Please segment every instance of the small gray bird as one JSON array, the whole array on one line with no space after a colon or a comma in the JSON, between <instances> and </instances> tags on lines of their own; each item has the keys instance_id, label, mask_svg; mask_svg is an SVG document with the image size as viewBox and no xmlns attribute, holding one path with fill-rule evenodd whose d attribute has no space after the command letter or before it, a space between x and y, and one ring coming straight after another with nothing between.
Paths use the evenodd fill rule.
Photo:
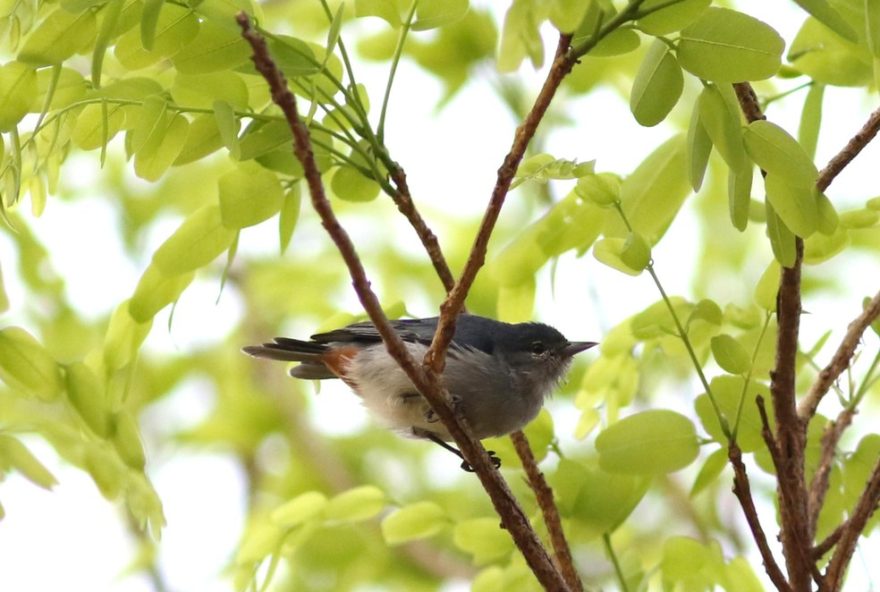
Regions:
<instances>
[{"instance_id":1,"label":"small gray bird","mask_svg":"<svg viewBox=\"0 0 880 592\"><path fill-rule=\"evenodd\" d=\"M458 317L442 378L457 412L465 418L478 439L507 434L522 428L538 414L545 398L564 376L574 355L595 346L595 342L569 342L557 329L541 323L510 324L474 315L463 314ZM369 411L389 427L408 436L428 439L461 456L460 452L445 442L453 440L445 427L386 349L375 326L368 321L310 336L310 341L279 337L274 342L242 348L250 356L301 363L290 370L290 376L303 379L340 378L359 396ZM439 319L433 318L392 320L391 324L415 359L420 361L429 347ZM500 467L500 460L492 456L495 465ZM462 468L472 470L463 461Z\"/></svg>"}]
</instances>

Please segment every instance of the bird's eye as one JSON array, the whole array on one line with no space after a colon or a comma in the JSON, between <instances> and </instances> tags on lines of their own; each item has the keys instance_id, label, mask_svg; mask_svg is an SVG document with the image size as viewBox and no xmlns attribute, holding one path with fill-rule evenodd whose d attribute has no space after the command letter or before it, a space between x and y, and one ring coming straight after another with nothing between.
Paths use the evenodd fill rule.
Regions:
<instances>
[{"instance_id":1,"label":"bird's eye","mask_svg":"<svg viewBox=\"0 0 880 592\"><path fill-rule=\"evenodd\" d=\"M539 341L534 341L531 345L531 353L535 355L543 355L547 351L545 346L543 342Z\"/></svg>"}]
</instances>

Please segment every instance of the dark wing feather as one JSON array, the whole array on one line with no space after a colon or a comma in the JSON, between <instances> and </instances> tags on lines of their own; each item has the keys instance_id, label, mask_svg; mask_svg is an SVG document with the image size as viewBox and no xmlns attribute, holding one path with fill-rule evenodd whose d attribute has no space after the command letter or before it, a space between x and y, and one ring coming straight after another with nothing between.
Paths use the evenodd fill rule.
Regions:
<instances>
[{"instance_id":1,"label":"dark wing feather","mask_svg":"<svg viewBox=\"0 0 880 592\"><path fill-rule=\"evenodd\" d=\"M323 333L312 335L311 339L315 342L323 344L334 342L376 343L381 341L381 337L375 326L370 322L358 322L342 328ZM427 319L403 319L390 321L391 325L404 341L429 344L434 334L437 324L437 318Z\"/></svg>"}]
</instances>

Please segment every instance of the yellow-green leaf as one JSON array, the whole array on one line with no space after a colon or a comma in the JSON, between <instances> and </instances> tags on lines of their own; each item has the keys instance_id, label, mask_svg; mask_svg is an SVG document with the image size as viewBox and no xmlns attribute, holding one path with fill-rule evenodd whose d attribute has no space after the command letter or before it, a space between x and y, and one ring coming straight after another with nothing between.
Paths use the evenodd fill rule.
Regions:
<instances>
[{"instance_id":1,"label":"yellow-green leaf","mask_svg":"<svg viewBox=\"0 0 880 592\"><path fill-rule=\"evenodd\" d=\"M153 262L161 272L168 276L190 272L208 264L227 249L234 239L236 231L223 225L219 205L207 205L193 212L181 225L157 250L153 256Z\"/></svg>"},{"instance_id":2,"label":"yellow-green leaf","mask_svg":"<svg viewBox=\"0 0 880 592\"><path fill-rule=\"evenodd\" d=\"M129 364L134 358L152 326L152 319L146 322L136 322L129 313L129 303L127 299L117 307L111 316L104 341L103 356L105 366L111 372L122 368Z\"/></svg>"},{"instance_id":3,"label":"yellow-green leaf","mask_svg":"<svg viewBox=\"0 0 880 592\"><path fill-rule=\"evenodd\" d=\"M755 18L740 12L724 8L710 7L703 12L697 20L681 31L678 49L678 56L681 66L700 78L717 82L737 82L766 79L775 74L781 64L781 57L785 44L781 36L770 26Z\"/></svg>"},{"instance_id":4,"label":"yellow-green leaf","mask_svg":"<svg viewBox=\"0 0 880 592\"><path fill-rule=\"evenodd\" d=\"M496 516L466 520L456 524L453 530L453 540L456 547L472 555L474 564L479 566L484 565L507 556L514 548L512 539L509 533L501 527Z\"/></svg>"},{"instance_id":5,"label":"yellow-green leaf","mask_svg":"<svg viewBox=\"0 0 880 592\"><path fill-rule=\"evenodd\" d=\"M722 369L731 374L743 374L748 371L751 365L749 354L746 350L738 341L728 334L720 334L711 338L711 350L716 361Z\"/></svg>"},{"instance_id":6,"label":"yellow-green leaf","mask_svg":"<svg viewBox=\"0 0 880 592\"><path fill-rule=\"evenodd\" d=\"M142 471L145 465L145 456L137 422L131 413L123 411L114 416L111 421L111 439L116 450L126 465L138 471Z\"/></svg>"},{"instance_id":7,"label":"yellow-green leaf","mask_svg":"<svg viewBox=\"0 0 880 592\"><path fill-rule=\"evenodd\" d=\"M294 527L318 517L328 502L327 497L322 493L315 491L310 491L299 495L278 507L271 514L270 519L277 525L283 528L287 528Z\"/></svg>"},{"instance_id":8,"label":"yellow-green leaf","mask_svg":"<svg viewBox=\"0 0 880 592\"><path fill-rule=\"evenodd\" d=\"M253 162L243 162L235 169L221 176L218 182L220 211L222 223L229 229L239 229L257 224L275 215L282 207L284 196L280 181L276 175Z\"/></svg>"},{"instance_id":9,"label":"yellow-green leaf","mask_svg":"<svg viewBox=\"0 0 880 592\"><path fill-rule=\"evenodd\" d=\"M698 102L700 114L700 121L713 144L732 171L741 171L746 163L746 154L744 148L740 121L739 106L725 97L718 85L707 85L701 93Z\"/></svg>"},{"instance_id":10,"label":"yellow-green leaf","mask_svg":"<svg viewBox=\"0 0 880 592\"><path fill-rule=\"evenodd\" d=\"M79 52L86 50L92 45L97 33L95 12L91 10L85 10L76 15L60 7L53 12L35 29L30 33L18 55L20 61L41 65L48 65L59 64Z\"/></svg>"},{"instance_id":11,"label":"yellow-green leaf","mask_svg":"<svg viewBox=\"0 0 880 592\"><path fill-rule=\"evenodd\" d=\"M448 525L448 519L443 509L434 502L422 501L402 507L388 515L381 523L382 534L387 544L396 545L412 540L427 538L438 533Z\"/></svg>"},{"instance_id":12,"label":"yellow-green leaf","mask_svg":"<svg viewBox=\"0 0 880 592\"><path fill-rule=\"evenodd\" d=\"M667 44L659 39L655 39L645 56L634 80L630 100L630 108L635 118L641 125L650 127L662 122L678 101L683 89L683 76L677 61Z\"/></svg>"},{"instance_id":13,"label":"yellow-green leaf","mask_svg":"<svg viewBox=\"0 0 880 592\"><path fill-rule=\"evenodd\" d=\"M66 370L67 392L69 401L80 416L94 433L102 438L106 438L109 432L109 417L104 385L95 373L85 364L81 362L74 362L67 366Z\"/></svg>"},{"instance_id":14,"label":"yellow-green leaf","mask_svg":"<svg viewBox=\"0 0 880 592\"><path fill-rule=\"evenodd\" d=\"M607 472L642 475L667 473L678 470L690 464L697 457L699 446L694 425L690 419L674 411L659 409L637 413L612 424L598 435L595 443L599 458L600 467Z\"/></svg>"},{"instance_id":15,"label":"yellow-green leaf","mask_svg":"<svg viewBox=\"0 0 880 592\"><path fill-rule=\"evenodd\" d=\"M35 338L22 328L16 327L8 327L0 330L0 377L12 389L22 391L26 394L48 401L55 400L64 388L64 380L58 364L43 346Z\"/></svg>"},{"instance_id":16,"label":"yellow-green leaf","mask_svg":"<svg viewBox=\"0 0 880 592\"><path fill-rule=\"evenodd\" d=\"M387 499L383 491L373 485L364 485L343 492L330 499L324 509L324 515L327 520L349 523L359 522L376 516L387 504Z\"/></svg>"},{"instance_id":17,"label":"yellow-green leaf","mask_svg":"<svg viewBox=\"0 0 880 592\"><path fill-rule=\"evenodd\" d=\"M139 281L134 293L129 303L129 313L136 322L143 323L150 321L162 309L169 304L174 303L194 278L193 272L172 275L166 276L155 264L151 264L145 270Z\"/></svg>"},{"instance_id":18,"label":"yellow-green leaf","mask_svg":"<svg viewBox=\"0 0 880 592\"><path fill-rule=\"evenodd\" d=\"M11 466L17 470L31 482L46 489L50 489L58 482L52 474L18 439L0 433L0 470L7 466Z\"/></svg>"},{"instance_id":19,"label":"yellow-green leaf","mask_svg":"<svg viewBox=\"0 0 880 592\"><path fill-rule=\"evenodd\" d=\"M178 71L184 74L198 74L233 69L246 63L250 56L250 47L236 28L221 26L210 21L202 22L198 33L194 39L173 56L172 60Z\"/></svg>"},{"instance_id":20,"label":"yellow-green leaf","mask_svg":"<svg viewBox=\"0 0 880 592\"><path fill-rule=\"evenodd\" d=\"M14 61L0 66L0 132L7 132L14 128L19 121L30 111L38 91L36 74L34 68L20 62Z\"/></svg>"}]
</instances>

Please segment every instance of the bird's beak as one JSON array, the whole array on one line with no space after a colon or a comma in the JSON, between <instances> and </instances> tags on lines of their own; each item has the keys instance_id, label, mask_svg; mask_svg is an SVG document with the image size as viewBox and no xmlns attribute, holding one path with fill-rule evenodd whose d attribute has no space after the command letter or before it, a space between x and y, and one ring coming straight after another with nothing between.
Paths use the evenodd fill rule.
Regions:
<instances>
[{"instance_id":1,"label":"bird's beak","mask_svg":"<svg viewBox=\"0 0 880 592\"><path fill-rule=\"evenodd\" d=\"M563 356L570 357L587 350L599 344L598 343L586 341L571 342L562 349Z\"/></svg>"}]
</instances>

